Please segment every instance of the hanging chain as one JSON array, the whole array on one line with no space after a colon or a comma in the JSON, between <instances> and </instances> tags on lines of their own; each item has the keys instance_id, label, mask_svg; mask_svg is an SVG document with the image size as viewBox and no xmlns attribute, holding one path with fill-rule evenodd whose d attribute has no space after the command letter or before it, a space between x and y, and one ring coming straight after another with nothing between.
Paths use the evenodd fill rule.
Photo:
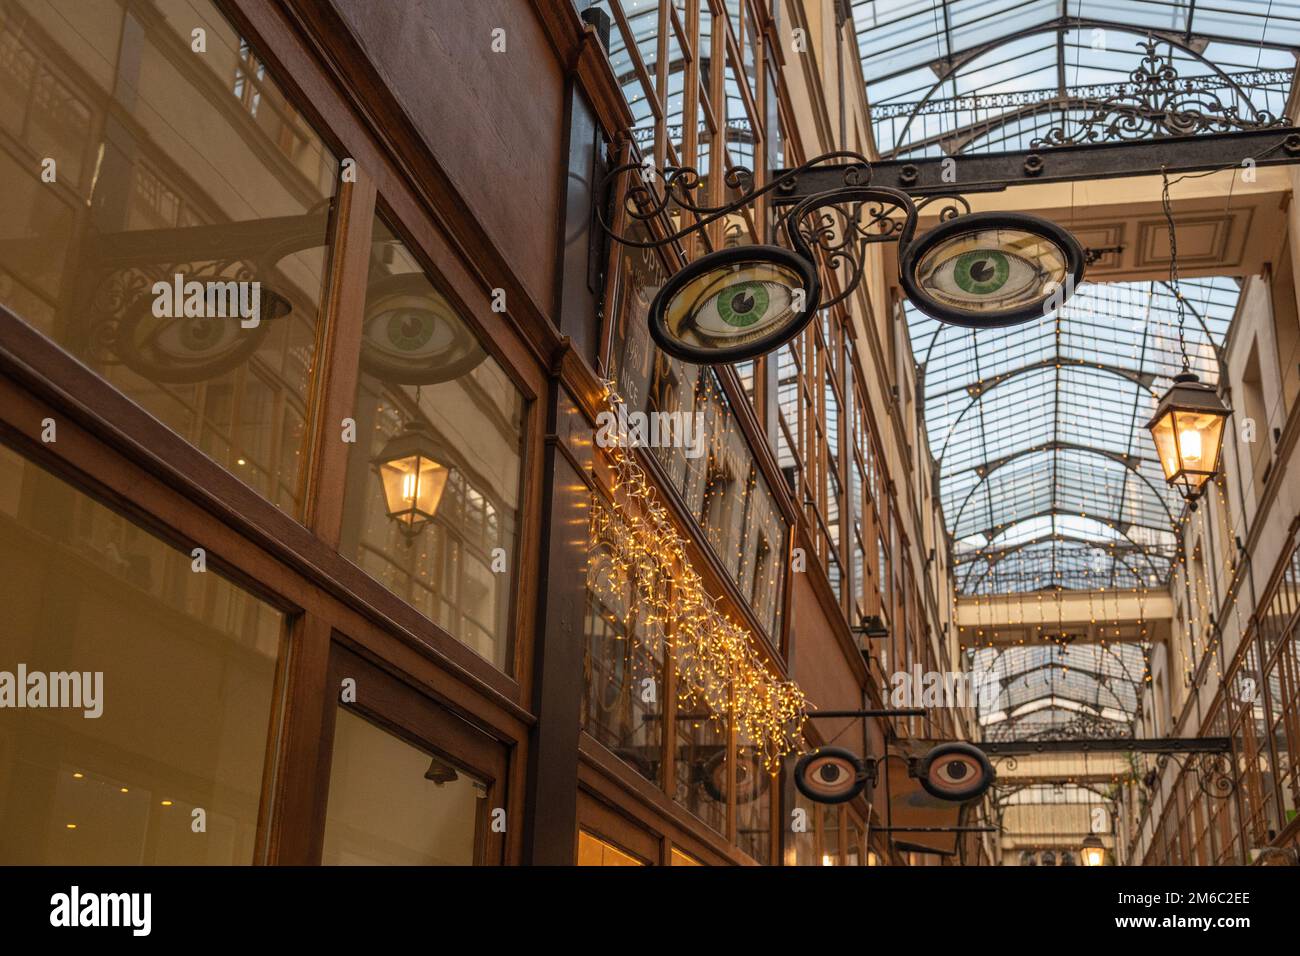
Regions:
<instances>
[{"instance_id":1,"label":"hanging chain","mask_svg":"<svg viewBox=\"0 0 1300 956\"><path fill-rule=\"evenodd\" d=\"M1169 283L1174 292L1176 305L1178 339L1183 374L1190 372L1190 362L1187 350L1185 331L1186 309L1179 280L1178 259L1176 233L1169 190L1170 184L1166 167L1162 165L1161 169L1163 186L1162 191L1162 208L1168 228L1170 257L1169 274Z\"/></svg>"}]
</instances>

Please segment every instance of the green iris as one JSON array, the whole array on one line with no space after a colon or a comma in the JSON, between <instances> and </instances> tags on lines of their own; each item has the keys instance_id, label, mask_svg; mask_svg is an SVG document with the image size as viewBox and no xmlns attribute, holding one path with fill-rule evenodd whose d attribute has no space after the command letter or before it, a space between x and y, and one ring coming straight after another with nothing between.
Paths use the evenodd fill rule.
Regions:
<instances>
[{"instance_id":1,"label":"green iris","mask_svg":"<svg viewBox=\"0 0 1300 956\"><path fill-rule=\"evenodd\" d=\"M195 352L203 351L211 348L220 342L222 335L222 329L219 322L211 318L205 317L195 317L184 320L179 329L180 338L184 347Z\"/></svg>"},{"instance_id":2,"label":"green iris","mask_svg":"<svg viewBox=\"0 0 1300 956\"><path fill-rule=\"evenodd\" d=\"M1009 264L1005 254L991 250L978 250L962 254L954 265L953 274L954 280L962 290L973 295L988 295L996 292L1004 286L1009 276Z\"/></svg>"},{"instance_id":3,"label":"green iris","mask_svg":"<svg viewBox=\"0 0 1300 956\"><path fill-rule=\"evenodd\" d=\"M413 351L427 344L433 334L435 324L427 311L416 309L398 309L391 313L387 322L387 336L393 347L403 351Z\"/></svg>"},{"instance_id":4,"label":"green iris","mask_svg":"<svg viewBox=\"0 0 1300 956\"><path fill-rule=\"evenodd\" d=\"M769 303L769 295L761 282L742 282L729 287L719 295L717 308L720 318L730 326L741 328L753 325L766 313Z\"/></svg>"}]
</instances>

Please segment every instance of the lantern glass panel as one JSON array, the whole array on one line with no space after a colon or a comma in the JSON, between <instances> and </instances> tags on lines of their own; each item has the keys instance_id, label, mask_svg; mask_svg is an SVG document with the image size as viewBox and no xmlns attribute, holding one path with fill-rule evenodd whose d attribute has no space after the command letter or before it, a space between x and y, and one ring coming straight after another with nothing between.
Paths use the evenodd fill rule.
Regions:
<instances>
[{"instance_id":1,"label":"lantern glass panel","mask_svg":"<svg viewBox=\"0 0 1300 956\"><path fill-rule=\"evenodd\" d=\"M1172 481L1178 473L1181 467L1175 434L1173 414L1166 414L1152 424L1150 429L1166 481Z\"/></svg>"},{"instance_id":2,"label":"lantern glass panel","mask_svg":"<svg viewBox=\"0 0 1300 956\"><path fill-rule=\"evenodd\" d=\"M416 454L383 463L379 468L389 513L394 518L413 528L431 520L436 512L447 482L448 468L426 455Z\"/></svg>"}]
</instances>

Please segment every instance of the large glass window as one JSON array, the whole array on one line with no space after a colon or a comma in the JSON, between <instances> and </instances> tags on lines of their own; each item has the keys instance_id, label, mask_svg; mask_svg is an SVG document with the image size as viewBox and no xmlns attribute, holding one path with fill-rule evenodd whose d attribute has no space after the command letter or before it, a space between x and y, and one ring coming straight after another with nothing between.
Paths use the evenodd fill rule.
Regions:
<instances>
[{"instance_id":1,"label":"large glass window","mask_svg":"<svg viewBox=\"0 0 1300 956\"><path fill-rule=\"evenodd\" d=\"M379 581L500 669L508 667L510 598L516 557L521 483L521 439L526 405L520 392L425 273L404 242L377 215L374 226L355 414L357 440L350 457L341 550Z\"/></svg>"},{"instance_id":2,"label":"large glass window","mask_svg":"<svg viewBox=\"0 0 1300 956\"><path fill-rule=\"evenodd\" d=\"M430 755L342 707L337 712L322 859L326 865L472 865L480 860L478 841L486 829L486 785L437 756Z\"/></svg>"},{"instance_id":3,"label":"large glass window","mask_svg":"<svg viewBox=\"0 0 1300 956\"><path fill-rule=\"evenodd\" d=\"M682 363L656 350L650 340L646 318L651 299L663 280L662 265L653 255L632 249L622 259L614 322L611 368L629 412L684 414L701 437L700 447L692 451L675 444L648 448L699 524L709 544L750 605L770 638L780 638L788 528L717 377L711 369Z\"/></svg>"},{"instance_id":4,"label":"large glass window","mask_svg":"<svg viewBox=\"0 0 1300 956\"><path fill-rule=\"evenodd\" d=\"M49 473L0 445L0 604L6 616L0 639L0 862L7 865L251 864L273 701L273 685L285 620L280 612L211 571L196 571L191 555L178 551Z\"/></svg>"},{"instance_id":5,"label":"large glass window","mask_svg":"<svg viewBox=\"0 0 1300 956\"><path fill-rule=\"evenodd\" d=\"M662 784L661 772L663 732L663 670L665 646L661 625L653 622L650 610L636 606L630 598L633 588L614 566L612 553L598 543L592 551L589 562L584 667L583 728L655 784Z\"/></svg>"},{"instance_id":6,"label":"large glass window","mask_svg":"<svg viewBox=\"0 0 1300 956\"><path fill-rule=\"evenodd\" d=\"M721 834L726 828L727 792L726 747L727 731L725 723L710 712L705 704L682 700L676 712L675 792L673 798Z\"/></svg>"},{"instance_id":7,"label":"large glass window","mask_svg":"<svg viewBox=\"0 0 1300 956\"><path fill-rule=\"evenodd\" d=\"M285 96L248 44L207 0L164 0L127 4L112 0L84 0L75 4L14 0L0 7L0 205L0 303L59 343L157 417L282 508L296 514L301 504L310 404L337 160ZM195 30L203 30L203 50L196 50Z\"/></svg>"}]
</instances>

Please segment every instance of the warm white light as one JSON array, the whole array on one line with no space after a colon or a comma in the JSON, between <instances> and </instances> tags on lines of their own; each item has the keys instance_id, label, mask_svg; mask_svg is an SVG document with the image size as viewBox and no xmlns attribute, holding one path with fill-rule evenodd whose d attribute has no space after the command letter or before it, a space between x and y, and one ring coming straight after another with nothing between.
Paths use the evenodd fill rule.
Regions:
<instances>
[{"instance_id":1,"label":"warm white light","mask_svg":"<svg viewBox=\"0 0 1300 956\"><path fill-rule=\"evenodd\" d=\"M1202 456L1202 440L1201 433L1194 429L1184 429L1179 434L1179 449L1181 457L1185 464L1200 463Z\"/></svg>"},{"instance_id":2,"label":"warm white light","mask_svg":"<svg viewBox=\"0 0 1300 956\"><path fill-rule=\"evenodd\" d=\"M1081 849L1082 862L1084 866L1095 867L1103 866L1105 861L1105 847L1101 840L1095 835L1090 835L1083 842Z\"/></svg>"},{"instance_id":3,"label":"warm white light","mask_svg":"<svg viewBox=\"0 0 1300 956\"><path fill-rule=\"evenodd\" d=\"M403 476L401 496L405 501L414 502L416 498L416 494L418 485L418 476L416 472L410 472Z\"/></svg>"}]
</instances>

